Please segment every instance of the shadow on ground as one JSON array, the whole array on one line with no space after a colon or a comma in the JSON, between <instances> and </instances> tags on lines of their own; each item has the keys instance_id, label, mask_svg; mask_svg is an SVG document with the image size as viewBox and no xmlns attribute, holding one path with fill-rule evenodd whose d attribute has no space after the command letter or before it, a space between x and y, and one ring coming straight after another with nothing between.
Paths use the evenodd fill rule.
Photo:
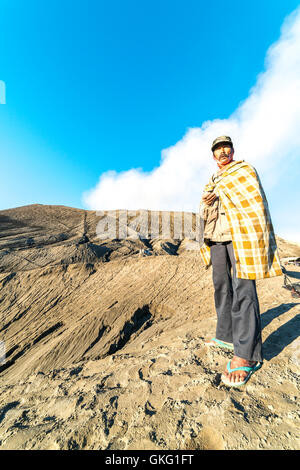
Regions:
<instances>
[{"instance_id":1,"label":"shadow on ground","mask_svg":"<svg viewBox=\"0 0 300 470\"><path fill-rule=\"evenodd\" d=\"M263 352L265 360L270 360L275 357L279 354L290 344L296 339L300 336L300 314L296 314L294 318L285 323L267 337L263 344ZM294 303L289 303L287 304L283 304L277 307L270 309L261 315L262 330L264 328L276 318L285 313L292 308L300 304Z\"/></svg>"}]
</instances>

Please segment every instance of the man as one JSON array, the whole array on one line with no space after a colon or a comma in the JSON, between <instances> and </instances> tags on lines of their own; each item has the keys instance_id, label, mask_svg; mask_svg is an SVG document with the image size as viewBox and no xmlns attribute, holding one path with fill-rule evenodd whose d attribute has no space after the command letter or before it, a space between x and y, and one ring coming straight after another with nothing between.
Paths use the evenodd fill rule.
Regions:
<instances>
[{"instance_id":1,"label":"man","mask_svg":"<svg viewBox=\"0 0 300 470\"><path fill-rule=\"evenodd\" d=\"M255 169L243 160L233 161L234 150L231 138L227 136L222 136L215 139L212 145L213 157L219 168L205 187L200 206L200 255L208 268L212 264L215 306L217 314L216 337L206 343L210 346L229 348L234 350L234 356L222 375L222 381L229 386L240 386L247 382L252 374L261 367L263 361L259 304L257 296L255 280L272 276L282 275L275 237L265 194Z\"/></svg>"}]
</instances>

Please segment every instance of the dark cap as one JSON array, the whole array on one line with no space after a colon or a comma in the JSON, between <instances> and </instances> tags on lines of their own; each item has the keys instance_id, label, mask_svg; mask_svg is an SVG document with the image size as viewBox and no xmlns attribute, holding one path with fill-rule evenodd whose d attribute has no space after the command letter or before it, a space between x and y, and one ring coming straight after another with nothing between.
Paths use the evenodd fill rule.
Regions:
<instances>
[{"instance_id":1,"label":"dark cap","mask_svg":"<svg viewBox=\"0 0 300 470\"><path fill-rule=\"evenodd\" d=\"M233 144L231 138L228 136L220 136L215 139L212 144L211 150L214 151L214 149L218 144L222 143L226 143L230 145L233 149Z\"/></svg>"}]
</instances>

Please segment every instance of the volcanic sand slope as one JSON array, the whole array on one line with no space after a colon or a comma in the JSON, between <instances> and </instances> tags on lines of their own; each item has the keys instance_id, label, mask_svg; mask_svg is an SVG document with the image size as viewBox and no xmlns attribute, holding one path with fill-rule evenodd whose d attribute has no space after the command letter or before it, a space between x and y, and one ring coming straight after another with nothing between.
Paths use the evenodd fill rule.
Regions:
<instances>
[{"instance_id":1,"label":"volcanic sand slope","mask_svg":"<svg viewBox=\"0 0 300 470\"><path fill-rule=\"evenodd\" d=\"M265 360L263 366L246 385L238 389L231 389L222 384L220 377L232 352L206 347L203 341L214 336L216 323L210 267L207 271L201 262L199 251L187 249L189 241L153 239L98 240L96 236L98 217L95 212L59 206L32 205L0 212L0 339L6 346L6 362L0 366L0 449L299 449L299 325L300 299L292 297L290 291L282 288L283 276L256 281L260 301ZM300 255L300 247L277 238L281 258ZM288 274L293 282L300 282L300 267L287 265ZM140 249L145 249L150 256L139 256Z\"/></svg>"}]
</instances>

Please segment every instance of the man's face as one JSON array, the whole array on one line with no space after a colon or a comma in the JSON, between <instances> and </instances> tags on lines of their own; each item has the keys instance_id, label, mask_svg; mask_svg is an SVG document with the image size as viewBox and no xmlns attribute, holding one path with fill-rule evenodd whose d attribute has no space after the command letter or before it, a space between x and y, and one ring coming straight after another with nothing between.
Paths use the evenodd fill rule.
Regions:
<instances>
[{"instance_id":1,"label":"man's face","mask_svg":"<svg viewBox=\"0 0 300 470\"><path fill-rule=\"evenodd\" d=\"M224 164L230 159L234 152L233 148L229 144L223 143L219 143L215 148L213 153L214 159L218 161L219 163Z\"/></svg>"}]
</instances>

